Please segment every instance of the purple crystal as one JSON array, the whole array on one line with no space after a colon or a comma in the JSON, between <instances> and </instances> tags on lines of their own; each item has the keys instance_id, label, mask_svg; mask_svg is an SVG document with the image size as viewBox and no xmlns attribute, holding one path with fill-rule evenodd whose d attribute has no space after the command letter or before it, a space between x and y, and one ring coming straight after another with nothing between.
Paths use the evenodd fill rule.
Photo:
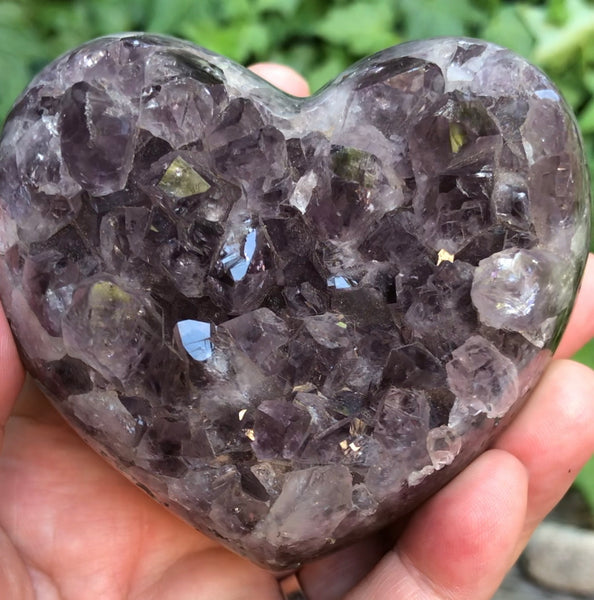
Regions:
<instances>
[{"instance_id":1,"label":"purple crystal","mask_svg":"<svg viewBox=\"0 0 594 600\"><path fill-rule=\"evenodd\" d=\"M0 292L27 367L68 420L124 473L195 526L270 569L286 569L345 544L410 511L469 463L513 416L545 367L566 323L587 253L589 220L588 180L579 134L566 105L545 75L511 52L477 40L445 39L401 45L363 60L310 100L288 97L231 61L181 41L152 35L129 34L98 39L54 61L33 81L8 116L0 147Z\"/></svg>"}]
</instances>

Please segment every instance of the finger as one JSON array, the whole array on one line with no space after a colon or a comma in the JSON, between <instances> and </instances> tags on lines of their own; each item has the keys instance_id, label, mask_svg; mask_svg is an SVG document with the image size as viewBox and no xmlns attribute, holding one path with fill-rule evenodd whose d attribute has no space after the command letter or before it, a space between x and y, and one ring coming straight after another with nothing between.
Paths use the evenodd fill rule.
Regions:
<instances>
[{"instance_id":1,"label":"finger","mask_svg":"<svg viewBox=\"0 0 594 600\"><path fill-rule=\"evenodd\" d=\"M392 551L388 553L369 576L347 596L347 600L365 600L372 597L377 600L422 598L429 599L455 598L459 600L486 600L491 598L515 558L516 541L524 522L526 507L527 475L523 466L514 456L500 450L490 450L482 455L457 477L417 511Z\"/></svg>"},{"instance_id":2,"label":"finger","mask_svg":"<svg viewBox=\"0 0 594 600\"><path fill-rule=\"evenodd\" d=\"M307 97L310 93L309 86L306 80L298 73L293 69L287 66L274 63L257 63L249 67L253 72L288 94L299 97Z\"/></svg>"},{"instance_id":3,"label":"finger","mask_svg":"<svg viewBox=\"0 0 594 600\"><path fill-rule=\"evenodd\" d=\"M41 423L52 424L65 423L64 419L46 397L31 377L26 377L11 414L13 416L18 416L27 417Z\"/></svg>"},{"instance_id":4,"label":"finger","mask_svg":"<svg viewBox=\"0 0 594 600\"><path fill-rule=\"evenodd\" d=\"M2 442L4 426L24 381L24 372L12 335L8 322L1 306L0 308L0 420L0 446Z\"/></svg>"},{"instance_id":5,"label":"finger","mask_svg":"<svg viewBox=\"0 0 594 600\"><path fill-rule=\"evenodd\" d=\"M580 290L569 321L567 329L556 352L556 358L569 358L594 336L594 255L590 254L583 277Z\"/></svg>"},{"instance_id":6,"label":"finger","mask_svg":"<svg viewBox=\"0 0 594 600\"><path fill-rule=\"evenodd\" d=\"M299 572L299 580L305 592L307 598L314 600L342 600L347 592L354 587L372 570L389 548L384 537L377 535L365 539L357 543L342 549L326 557L305 565Z\"/></svg>"},{"instance_id":7,"label":"finger","mask_svg":"<svg viewBox=\"0 0 594 600\"><path fill-rule=\"evenodd\" d=\"M579 471L594 451L594 401L594 371L585 366L571 361L564 360L553 362L534 391L528 403L509 427L496 441L495 447L512 454L523 463L528 472L529 486L526 522L518 544L518 553L524 546L535 527L563 496Z\"/></svg>"}]
</instances>

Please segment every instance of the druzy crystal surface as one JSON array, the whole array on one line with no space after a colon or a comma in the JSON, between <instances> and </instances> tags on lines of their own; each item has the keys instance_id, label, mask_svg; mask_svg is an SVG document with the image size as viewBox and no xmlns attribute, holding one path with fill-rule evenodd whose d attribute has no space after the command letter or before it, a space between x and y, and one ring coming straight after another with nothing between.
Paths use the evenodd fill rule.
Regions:
<instances>
[{"instance_id":1,"label":"druzy crystal surface","mask_svg":"<svg viewBox=\"0 0 594 600\"><path fill-rule=\"evenodd\" d=\"M229 60L182 41L151 35L131 34L98 39L56 60L31 83L7 119L0 147L0 278L2 299L28 369L74 427L126 475L196 527L271 569L294 566L365 534L406 513L450 479L482 450L517 410L551 356L570 311L589 243L588 183L579 134L564 102L545 75L511 52L477 40L443 39L401 45L363 60L309 100L288 97Z\"/></svg>"}]
</instances>

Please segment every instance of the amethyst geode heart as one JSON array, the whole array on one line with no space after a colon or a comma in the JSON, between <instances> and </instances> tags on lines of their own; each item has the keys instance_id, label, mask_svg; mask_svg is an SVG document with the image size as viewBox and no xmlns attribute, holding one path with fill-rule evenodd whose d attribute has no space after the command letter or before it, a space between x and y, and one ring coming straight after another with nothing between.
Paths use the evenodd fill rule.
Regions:
<instances>
[{"instance_id":1,"label":"amethyst geode heart","mask_svg":"<svg viewBox=\"0 0 594 600\"><path fill-rule=\"evenodd\" d=\"M129 34L98 39L56 60L33 81L8 117L0 147L0 275L2 299L29 371L76 429L133 481L195 526L265 567L291 567L373 530L412 509L451 478L488 445L499 426L509 420L540 375L566 323L586 257L589 240L589 185L581 143L573 118L554 86L541 72L511 52L474 39L442 39L404 44L363 60L309 100L288 97L229 60L182 41L153 35Z\"/></svg>"}]
</instances>

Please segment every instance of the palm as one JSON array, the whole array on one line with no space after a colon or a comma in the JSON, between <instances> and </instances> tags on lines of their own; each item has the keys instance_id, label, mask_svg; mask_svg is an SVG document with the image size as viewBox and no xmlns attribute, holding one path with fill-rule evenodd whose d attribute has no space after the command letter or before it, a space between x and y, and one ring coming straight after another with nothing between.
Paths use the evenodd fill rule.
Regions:
<instances>
[{"instance_id":1,"label":"palm","mask_svg":"<svg viewBox=\"0 0 594 600\"><path fill-rule=\"evenodd\" d=\"M229 553L216 543L201 535L165 511L88 449L42 398L35 398L32 391L7 425L0 467L0 522L26 565L38 598L55 597L80 599L169 598L225 598L228 589L249 590L258 598L278 598L278 588L272 576ZM237 579L228 581L231 568ZM34 408L36 417L27 416Z\"/></svg>"}]
</instances>

